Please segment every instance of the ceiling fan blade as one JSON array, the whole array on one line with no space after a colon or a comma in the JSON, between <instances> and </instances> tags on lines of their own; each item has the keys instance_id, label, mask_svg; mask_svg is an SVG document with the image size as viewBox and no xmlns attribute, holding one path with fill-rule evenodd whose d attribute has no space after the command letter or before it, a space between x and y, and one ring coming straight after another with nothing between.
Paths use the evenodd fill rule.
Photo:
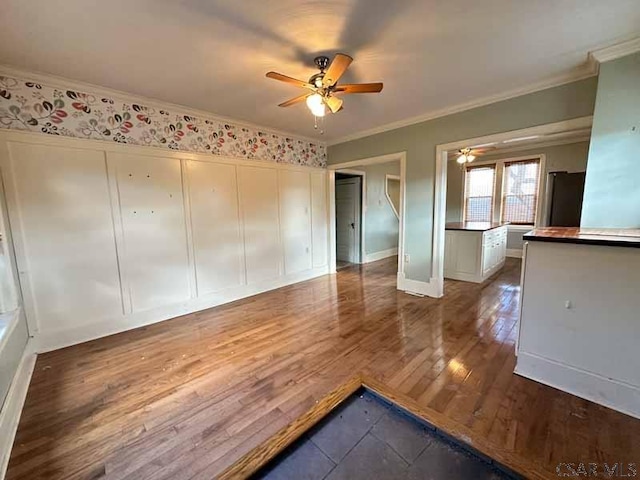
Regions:
<instances>
[{"instance_id":1,"label":"ceiling fan blade","mask_svg":"<svg viewBox=\"0 0 640 480\"><path fill-rule=\"evenodd\" d=\"M295 97L284 102L278 105L280 107L287 107L303 101L311 94L304 94L297 97Z\"/></svg>"},{"instance_id":2,"label":"ceiling fan blade","mask_svg":"<svg viewBox=\"0 0 640 480\"><path fill-rule=\"evenodd\" d=\"M312 89L313 91L314 87L311 84L276 72L267 72L266 77L277 80L297 86L303 88Z\"/></svg>"},{"instance_id":3,"label":"ceiling fan blade","mask_svg":"<svg viewBox=\"0 0 640 480\"><path fill-rule=\"evenodd\" d=\"M377 83L353 84L345 84L339 85L334 89L335 93L377 93L383 90L383 83L379 82Z\"/></svg>"},{"instance_id":4,"label":"ceiling fan blade","mask_svg":"<svg viewBox=\"0 0 640 480\"><path fill-rule=\"evenodd\" d=\"M329 97L325 99L325 102L331 111L332 113L336 113L342 108L343 100L339 98L335 97Z\"/></svg>"},{"instance_id":5,"label":"ceiling fan blade","mask_svg":"<svg viewBox=\"0 0 640 480\"><path fill-rule=\"evenodd\" d=\"M349 66L353 60L353 58L345 54L339 53L335 55L335 56L329 67L327 69L323 78L323 85L325 87L334 85L344 73Z\"/></svg>"}]
</instances>

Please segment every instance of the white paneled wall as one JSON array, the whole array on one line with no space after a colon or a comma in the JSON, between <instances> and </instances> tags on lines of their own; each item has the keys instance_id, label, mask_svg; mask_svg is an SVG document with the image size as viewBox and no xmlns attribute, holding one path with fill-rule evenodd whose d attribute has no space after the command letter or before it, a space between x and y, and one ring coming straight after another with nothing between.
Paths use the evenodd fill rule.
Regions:
<instances>
[{"instance_id":1,"label":"white paneled wall","mask_svg":"<svg viewBox=\"0 0 640 480\"><path fill-rule=\"evenodd\" d=\"M222 164L199 161L186 161L188 183L191 226L194 249L197 295L204 295L245 284L243 237L241 230L242 226L240 221L236 166L231 164Z\"/></svg>"},{"instance_id":2,"label":"white paneled wall","mask_svg":"<svg viewBox=\"0 0 640 480\"><path fill-rule=\"evenodd\" d=\"M315 172L310 174L311 184L311 205L312 227L312 250L313 267L320 267L328 264L328 251L325 240L328 236L329 232L327 219L328 217L328 209L326 183L326 174L323 172Z\"/></svg>"},{"instance_id":3,"label":"white paneled wall","mask_svg":"<svg viewBox=\"0 0 640 480\"><path fill-rule=\"evenodd\" d=\"M247 282L253 283L272 279L282 275L282 255L280 239L280 223L278 207L278 192L277 171L271 168L240 166L238 170L239 180L239 195L243 222L244 242Z\"/></svg>"},{"instance_id":4,"label":"white paneled wall","mask_svg":"<svg viewBox=\"0 0 640 480\"><path fill-rule=\"evenodd\" d=\"M34 134L0 132L0 161L28 321L43 351L159 321L328 273L328 228L326 174L322 169L177 152L169 153L154 149L75 139L56 139Z\"/></svg>"},{"instance_id":5,"label":"white paneled wall","mask_svg":"<svg viewBox=\"0 0 640 480\"><path fill-rule=\"evenodd\" d=\"M130 297L131 311L137 312L190 299L188 252L181 171L181 160L173 158L123 154L107 152L107 160L110 171L114 171L117 184L117 194L123 235L119 250L123 269L126 273L123 287Z\"/></svg>"},{"instance_id":6,"label":"white paneled wall","mask_svg":"<svg viewBox=\"0 0 640 480\"><path fill-rule=\"evenodd\" d=\"M11 227L13 234L20 281L31 332L39 332L54 329L68 329L95 321L96 312L104 319L124 314L120 283L105 155L102 151L18 143L9 143L8 165L4 164L12 173L4 179Z\"/></svg>"},{"instance_id":7,"label":"white paneled wall","mask_svg":"<svg viewBox=\"0 0 640 480\"><path fill-rule=\"evenodd\" d=\"M311 192L309 175L304 172L280 170L279 174L281 227L283 239L285 273L290 274L310 269L312 264L311 239Z\"/></svg>"}]
</instances>

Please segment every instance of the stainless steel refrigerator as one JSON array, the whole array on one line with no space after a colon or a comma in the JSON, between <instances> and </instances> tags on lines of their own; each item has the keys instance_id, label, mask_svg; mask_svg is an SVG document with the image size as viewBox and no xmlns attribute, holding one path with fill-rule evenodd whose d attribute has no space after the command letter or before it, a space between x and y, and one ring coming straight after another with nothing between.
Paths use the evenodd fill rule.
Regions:
<instances>
[{"instance_id":1,"label":"stainless steel refrigerator","mask_svg":"<svg viewBox=\"0 0 640 480\"><path fill-rule=\"evenodd\" d=\"M567 173L569 172L550 172L547 179L546 200L547 226L579 227L580 223L585 180L585 172Z\"/></svg>"}]
</instances>

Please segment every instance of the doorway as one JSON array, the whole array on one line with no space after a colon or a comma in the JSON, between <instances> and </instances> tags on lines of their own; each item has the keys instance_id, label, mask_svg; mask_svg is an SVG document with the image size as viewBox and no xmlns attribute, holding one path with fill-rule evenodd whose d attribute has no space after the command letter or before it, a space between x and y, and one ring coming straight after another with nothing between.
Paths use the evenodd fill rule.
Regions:
<instances>
[{"instance_id":1,"label":"doorway","mask_svg":"<svg viewBox=\"0 0 640 480\"><path fill-rule=\"evenodd\" d=\"M358 172L351 173L337 172L335 180L335 219L336 241L336 268L338 269L362 262L362 198L364 173Z\"/></svg>"},{"instance_id":2,"label":"doorway","mask_svg":"<svg viewBox=\"0 0 640 480\"><path fill-rule=\"evenodd\" d=\"M404 221L406 153L400 152L381 156L357 160L340 164L329 165L330 233L330 266L333 273L349 260L362 264L372 263L389 258L397 259L397 284L399 290L412 290L405 284L404 269L410 257L404 255ZM354 195L360 202L352 202ZM353 203L357 204L354 213ZM350 184L357 186L345 186Z\"/></svg>"},{"instance_id":3,"label":"doorway","mask_svg":"<svg viewBox=\"0 0 640 480\"><path fill-rule=\"evenodd\" d=\"M447 240L447 222L462 223L469 220L465 211L473 201L481 200L483 194L466 196L465 189L472 191L471 185L466 185L468 176L461 176L457 189L452 189L448 178L454 171L459 177L464 168L456 164L464 150L468 149L474 155L473 166L493 168L492 187L487 189L492 211L490 220L499 221L507 220L507 240L505 256L522 257L526 250L521 236L533 228L545 225L549 206L545 202L545 182L540 180L547 175L547 157L550 153L547 149L582 143L588 143L581 155L555 153L549 165L554 169L569 170L585 168L592 121L592 117L583 117L575 119L447 143L436 146L436 167L432 256L432 280L436 286L431 296L438 298L444 295L445 252ZM537 159L537 172L535 182L524 175L522 181L530 185L538 184L527 196L535 199L529 206L527 211L533 211L533 220L521 224L514 222L506 215L508 204L504 203L509 185L505 178L506 165L534 164ZM516 169L508 178L520 179ZM578 160L583 161L584 165L580 167Z\"/></svg>"}]
</instances>

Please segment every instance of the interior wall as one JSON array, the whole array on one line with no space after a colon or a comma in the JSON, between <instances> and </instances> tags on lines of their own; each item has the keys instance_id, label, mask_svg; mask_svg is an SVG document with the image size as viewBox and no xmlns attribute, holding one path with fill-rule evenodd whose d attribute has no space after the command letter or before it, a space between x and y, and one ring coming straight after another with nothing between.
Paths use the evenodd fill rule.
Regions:
<instances>
[{"instance_id":1,"label":"interior wall","mask_svg":"<svg viewBox=\"0 0 640 480\"><path fill-rule=\"evenodd\" d=\"M593 115L597 79L593 77L587 79L552 88L396 129L339 144L328 146L328 163L333 164L405 151L407 156L406 212L405 226L405 253L410 255L411 263L405 265L405 274L408 279L429 282L431 276L433 227L435 162L436 145L450 142Z\"/></svg>"},{"instance_id":2,"label":"interior wall","mask_svg":"<svg viewBox=\"0 0 640 480\"><path fill-rule=\"evenodd\" d=\"M601 64L593 124L592 137L587 168L581 223L582 227L617 228L640 228L640 170L638 166L638 154L640 147L640 52Z\"/></svg>"},{"instance_id":3,"label":"interior wall","mask_svg":"<svg viewBox=\"0 0 640 480\"><path fill-rule=\"evenodd\" d=\"M521 150L478 156L476 162L495 161L530 155L545 154L545 169L541 177L544 189L548 173L560 171L575 172L582 172L586 170L589 147L589 141L568 144L530 148L525 148ZM448 161L446 221L457 222L462 221L464 180L464 171L454 160ZM522 248L524 231L520 228L516 230L510 230L508 234L507 248L513 250ZM541 213L545 211L545 203L546 197L543 191L543 199Z\"/></svg>"},{"instance_id":4,"label":"interior wall","mask_svg":"<svg viewBox=\"0 0 640 480\"><path fill-rule=\"evenodd\" d=\"M156 322L327 273L328 245L326 169L171 152L74 139L55 139L43 135L6 133L0 135L1 166L11 224L29 328L36 337L42 351Z\"/></svg>"},{"instance_id":5,"label":"interior wall","mask_svg":"<svg viewBox=\"0 0 640 480\"><path fill-rule=\"evenodd\" d=\"M0 343L0 409L3 404L21 360L27 344L29 335L26 320L24 315L20 315L12 326L13 328L7 330Z\"/></svg>"},{"instance_id":6,"label":"interior wall","mask_svg":"<svg viewBox=\"0 0 640 480\"><path fill-rule=\"evenodd\" d=\"M399 161L380 164L375 164L357 168L366 172L366 184L365 231L365 251L366 255L376 254L398 248L399 222L385 194L386 175L400 175L400 165Z\"/></svg>"},{"instance_id":7,"label":"interior wall","mask_svg":"<svg viewBox=\"0 0 640 480\"><path fill-rule=\"evenodd\" d=\"M21 300L17 287L17 272L12 255L12 238L7 219L7 215L4 191L0 181L0 408L2 407L29 340L29 333L25 316L21 306Z\"/></svg>"}]
</instances>

